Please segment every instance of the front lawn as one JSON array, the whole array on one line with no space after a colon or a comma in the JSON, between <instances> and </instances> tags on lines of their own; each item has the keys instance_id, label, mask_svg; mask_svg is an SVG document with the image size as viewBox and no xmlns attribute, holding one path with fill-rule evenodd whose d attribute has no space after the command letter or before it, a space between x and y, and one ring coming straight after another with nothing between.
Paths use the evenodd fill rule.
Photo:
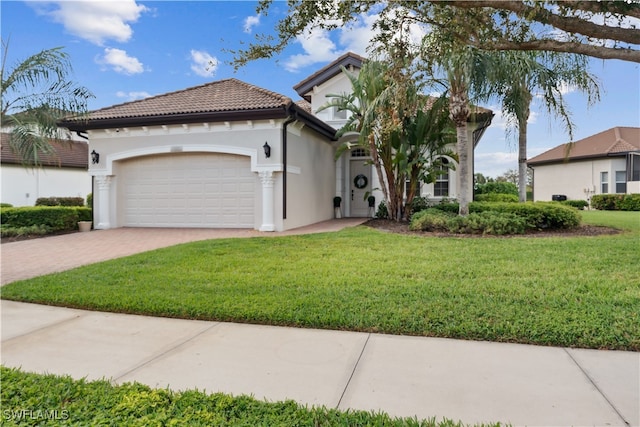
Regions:
<instances>
[{"instance_id":1,"label":"front lawn","mask_svg":"<svg viewBox=\"0 0 640 427\"><path fill-rule=\"evenodd\" d=\"M640 350L640 215L636 212L586 212L582 213L585 223L610 225L631 230L614 236L586 237L441 238L401 235L360 227L329 234L266 238L215 240L190 243L78 268L73 270L9 284L2 288L2 298L88 309L187 318L442 337L576 347Z\"/></svg>"},{"instance_id":2,"label":"front lawn","mask_svg":"<svg viewBox=\"0 0 640 427\"><path fill-rule=\"evenodd\" d=\"M0 367L1 381L2 425L28 425L51 426L65 425L96 426L273 426L373 426L436 427L463 427L462 423L445 420L418 420L414 418L393 418L385 414L360 411L342 411L320 407L307 408L292 401L270 403L245 396L234 397L220 393L208 394L195 390L177 392L164 389L153 389L137 383L115 386L107 381L96 381L74 380L67 376L43 375L26 373L19 370ZM485 425L498 427L500 423Z\"/></svg>"}]
</instances>

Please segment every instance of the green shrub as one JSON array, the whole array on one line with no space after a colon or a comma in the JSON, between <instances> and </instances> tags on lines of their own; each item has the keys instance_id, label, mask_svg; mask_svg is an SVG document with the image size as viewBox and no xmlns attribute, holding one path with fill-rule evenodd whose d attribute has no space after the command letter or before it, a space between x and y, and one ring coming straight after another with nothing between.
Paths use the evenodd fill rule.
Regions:
<instances>
[{"instance_id":1,"label":"green shrub","mask_svg":"<svg viewBox=\"0 0 640 427\"><path fill-rule=\"evenodd\" d=\"M32 236L39 236L46 235L52 233L52 229L45 225L32 225L34 226L18 227L11 227L3 226L0 230L0 236L3 238L11 237Z\"/></svg>"},{"instance_id":2,"label":"green shrub","mask_svg":"<svg viewBox=\"0 0 640 427\"><path fill-rule=\"evenodd\" d=\"M375 218L383 219L387 219L389 217L388 215L388 211L386 205L386 204L383 200L378 206L376 211Z\"/></svg>"},{"instance_id":3,"label":"green shrub","mask_svg":"<svg viewBox=\"0 0 640 427\"><path fill-rule=\"evenodd\" d=\"M539 230L542 229L567 229L574 228L580 225L581 221L580 213L576 210L568 206L563 205L557 202L537 202L515 203L503 202L499 203L487 202L473 202L469 204L469 213L477 213L487 211L491 211L507 213L511 213L525 219L527 229ZM458 213L458 203L450 203L434 205L433 208L445 211L451 213Z\"/></svg>"},{"instance_id":4,"label":"green shrub","mask_svg":"<svg viewBox=\"0 0 640 427\"><path fill-rule=\"evenodd\" d=\"M9 203L0 203L0 208L6 208L13 207L13 205Z\"/></svg>"},{"instance_id":5,"label":"green shrub","mask_svg":"<svg viewBox=\"0 0 640 427\"><path fill-rule=\"evenodd\" d=\"M429 208L430 207L429 202L427 197L417 196L419 197L414 197L411 204L411 211L412 215L414 215L418 212L423 211Z\"/></svg>"},{"instance_id":6,"label":"green shrub","mask_svg":"<svg viewBox=\"0 0 640 427\"><path fill-rule=\"evenodd\" d=\"M591 205L594 209L603 210L640 211L640 194L601 194L592 196L591 201Z\"/></svg>"},{"instance_id":7,"label":"green shrub","mask_svg":"<svg viewBox=\"0 0 640 427\"><path fill-rule=\"evenodd\" d=\"M448 231L448 221L455 216L443 210L432 208L427 209L416 213L412 218L409 227L410 230L418 231Z\"/></svg>"},{"instance_id":8,"label":"green shrub","mask_svg":"<svg viewBox=\"0 0 640 427\"><path fill-rule=\"evenodd\" d=\"M566 200L564 201L558 202L564 205L570 206L579 210L583 210L589 205L587 201L583 200Z\"/></svg>"},{"instance_id":9,"label":"green shrub","mask_svg":"<svg viewBox=\"0 0 640 427\"><path fill-rule=\"evenodd\" d=\"M471 213L465 217L458 216L451 219L449 223L449 231L453 233L482 234L500 235L523 234L526 230L526 223L525 219L513 213L509 213L490 211L483 211L485 212Z\"/></svg>"},{"instance_id":10,"label":"green shrub","mask_svg":"<svg viewBox=\"0 0 640 427\"><path fill-rule=\"evenodd\" d=\"M86 207L91 208L92 210L93 206L93 195L94 194L90 193L87 195L86 202Z\"/></svg>"},{"instance_id":11,"label":"green shrub","mask_svg":"<svg viewBox=\"0 0 640 427\"><path fill-rule=\"evenodd\" d=\"M45 198L38 198L36 201L35 206L77 206L81 207L85 205L83 198L79 197L47 197Z\"/></svg>"},{"instance_id":12,"label":"green shrub","mask_svg":"<svg viewBox=\"0 0 640 427\"><path fill-rule=\"evenodd\" d=\"M519 198L517 195L500 193L486 193L482 194L477 194L474 199L479 202L508 202L515 203L519 202Z\"/></svg>"},{"instance_id":13,"label":"green shrub","mask_svg":"<svg viewBox=\"0 0 640 427\"><path fill-rule=\"evenodd\" d=\"M477 185L475 189L475 194L486 194L490 193L507 194L512 194L518 197L518 189L516 185L512 183L506 182L488 182L490 183L481 184Z\"/></svg>"},{"instance_id":14,"label":"green shrub","mask_svg":"<svg viewBox=\"0 0 640 427\"><path fill-rule=\"evenodd\" d=\"M81 220L91 220L92 216L90 209L83 207L57 207L37 206L33 207L7 208L2 210L0 214L0 221L3 227L10 227L15 228L35 226L44 226L48 227L53 231L73 230L77 228L77 222Z\"/></svg>"}]
</instances>

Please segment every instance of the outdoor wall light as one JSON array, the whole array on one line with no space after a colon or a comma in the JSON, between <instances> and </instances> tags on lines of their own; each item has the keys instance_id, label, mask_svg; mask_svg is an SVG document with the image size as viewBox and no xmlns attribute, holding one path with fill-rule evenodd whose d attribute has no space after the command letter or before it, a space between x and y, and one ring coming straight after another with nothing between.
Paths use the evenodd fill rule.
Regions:
<instances>
[{"instance_id":1,"label":"outdoor wall light","mask_svg":"<svg viewBox=\"0 0 640 427\"><path fill-rule=\"evenodd\" d=\"M271 152L271 148L267 141L263 146L264 152L266 158L270 158Z\"/></svg>"},{"instance_id":2,"label":"outdoor wall light","mask_svg":"<svg viewBox=\"0 0 640 427\"><path fill-rule=\"evenodd\" d=\"M99 163L99 159L100 155L94 149L91 153L91 158L92 164L97 164Z\"/></svg>"}]
</instances>

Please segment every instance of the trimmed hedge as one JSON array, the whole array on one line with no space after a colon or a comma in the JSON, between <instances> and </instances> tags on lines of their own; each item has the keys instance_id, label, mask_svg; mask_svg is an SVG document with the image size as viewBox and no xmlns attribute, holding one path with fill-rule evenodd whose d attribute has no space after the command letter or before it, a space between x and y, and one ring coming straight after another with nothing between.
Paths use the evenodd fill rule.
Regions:
<instances>
[{"instance_id":1,"label":"trimmed hedge","mask_svg":"<svg viewBox=\"0 0 640 427\"><path fill-rule=\"evenodd\" d=\"M456 215L437 209L429 209L418 213L414 216L409 227L411 230L434 231L443 231L460 234L483 234L500 235L523 234L526 230L526 223L525 219L516 215L517 214L492 211L487 211L476 213L472 213L464 217Z\"/></svg>"},{"instance_id":2,"label":"trimmed hedge","mask_svg":"<svg viewBox=\"0 0 640 427\"><path fill-rule=\"evenodd\" d=\"M515 184L507 182L488 182L490 183L480 184L475 187L475 195L482 194L496 193L501 194L512 194L518 197L518 188Z\"/></svg>"},{"instance_id":3,"label":"trimmed hedge","mask_svg":"<svg viewBox=\"0 0 640 427\"><path fill-rule=\"evenodd\" d=\"M601 194L592 196L591 201L591 205L594 209L603 210L637 211L640 211L640 194Z\"/></svg>"},{"instance_id":4,"label":"trimmed hedge","mask_svg":"<svg viewBox=\"0 0 640 427\"><path fill-rule=\"evenodd\" d=\"M526 223L526 228L531 230L552 229L567 229L574 228L580 225L581 221L580 213L575 209L556 202L499 203L483 202L470 202L469 207L469 213L477 213L489 211L514 214L524 219ZM434 208L457 214L458 210L458 203L448 203L446 204L434 205Z\"/></svg>"},{"instance_id":5,"label":"trimmed hedge","mask_svg":"<svg viewBox=\"0 0 640 427\"><path fill-rule=\"evenodd\" d=\"M565 205L570 206L579 210L583 210L590 205L589 204L588 202L584 200L564 200L566 201L557 202Z\"/></svg>"},{"instance_id":6,"label":"trimmed hedge","mask_svg":"<svg viewBox=\"0 0 640 427\"><path fill-rule=\"evenodd\" d=\"M35 206L77 206L81 207L85 205L83 198L79 197L43 197L36 200Z\"/></svg>"},{"instance_id":7,"label":"trimmed hedge","mask_svg":"<svg viewBox=\"0 0 640 427\"><path fill-rule=\"evenodd\" d=\"M3 230L5 227L12 228L16 228L36 226L40 226L49 227L52 232L59 231L64 231L77 229L77 221L92 221L92 214L91 209L84 207L57 207L37 206L34 207L3 208L0 213L0 220Z\"/></svg>"},{"instance_id":8,"label":"trimmed hedge","mask_svg":"<svg viewBox=\"0 0 640 427\"><path fill-rule=\"evenodd\" d=\"M484 194L477 194L475 197L475 201L482 202L506 202L517 203L519 202L519 198L517 195L500 193L486 193Z\"/></svg>"}]
</instances>

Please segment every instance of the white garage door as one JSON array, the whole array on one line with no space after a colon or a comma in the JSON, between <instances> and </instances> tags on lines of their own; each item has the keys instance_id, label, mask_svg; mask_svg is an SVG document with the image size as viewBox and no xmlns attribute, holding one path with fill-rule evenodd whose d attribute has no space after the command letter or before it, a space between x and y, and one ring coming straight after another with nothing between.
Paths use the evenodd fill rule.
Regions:
<instances>
[{"instance_id":1,"label":"white garage door","mask_svg":"<svg viewBox=\"0 0 640 427\"><path fill-rule=\"evenodd\" d=\"M123 162L119 171L118 184L121 194L123 225L133 227L254 228L255 174L250 171L250 157L222 154L186 153L151 156L128 160Z\"/></svg>"}]
</instances>

